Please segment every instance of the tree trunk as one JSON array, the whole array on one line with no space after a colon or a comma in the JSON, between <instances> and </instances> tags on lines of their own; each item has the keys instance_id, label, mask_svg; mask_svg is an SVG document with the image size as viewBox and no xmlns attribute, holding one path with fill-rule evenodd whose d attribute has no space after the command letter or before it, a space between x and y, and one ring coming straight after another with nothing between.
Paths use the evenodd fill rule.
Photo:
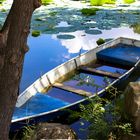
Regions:
<instances>
[{"instance_id":1,"label":"tree trunk","mask_svg":"<svg viewBox=\"0 0 140 140\"><path fill-rule=\"evenodd\" d=\"M12 117L12 116L17 98L20 81L22 73L22 70L24 58L25 53L28 51L27 42L27 38L29 33L31 17L33 12L36 8L40 6L41 3L40 0L14 0L13 4L8 16L2 29L0 33L0 140L7 140L8 138L8 134Z\"/></svg>"}]
</instances>

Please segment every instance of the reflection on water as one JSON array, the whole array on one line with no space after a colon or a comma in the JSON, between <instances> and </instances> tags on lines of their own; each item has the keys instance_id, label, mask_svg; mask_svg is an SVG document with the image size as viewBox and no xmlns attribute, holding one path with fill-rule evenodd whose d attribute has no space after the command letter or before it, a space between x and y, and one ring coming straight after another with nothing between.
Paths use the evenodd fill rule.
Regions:
<instances>
[{"instance_id":1,"label":"reflection on water","mask_svg":"<svg viewBox=\"0 0 140 140\"><path fill-rule=\"evenodd\" d=\"M64 40L66 39L59 39L58 40L57 35L47 35L43 34L40 36L36 38L29 36L28 41L28 45L30 46L30 50L26 55L25 61L24 64L23 74L21 82L21 90L19 91L23 91L26 88L42 75L60 64L78 55L83 52L91 49L96 47L97 46L96 41L100 38L105 38L103 39L112 38L116 38L121 36L135 38L139 39L140 35L136 33L134 33L132 28L126 27L121 27L119 28L114 28L110 30L102 30L102 34L96 35L86 34L85 31L78 31L69 33L70 35L74 35L75 37L76 38Z\"/></svg>"},{"instance_id":2,"label":"reflection on water","mask_svg":"<svg viewBox=\"0 0 140 140\"><path fill-rule=\"evenodd\" d=\"M65 47L61 45L61 42L57 40L53 40L50 35L48 35L42 34L42 35L36 38L29 36L28 41L28 45L30 46L30 50L29 51L26 55L24 63L23 73L21 83L20 91L22 91L26 88L42 75L48 71L59 65L64 62L71 58L79 54L77 53L73 53L75 54L68 53L68 51ZM83 50L82 51L83 53Z\"/></svg>"}]
</instances>

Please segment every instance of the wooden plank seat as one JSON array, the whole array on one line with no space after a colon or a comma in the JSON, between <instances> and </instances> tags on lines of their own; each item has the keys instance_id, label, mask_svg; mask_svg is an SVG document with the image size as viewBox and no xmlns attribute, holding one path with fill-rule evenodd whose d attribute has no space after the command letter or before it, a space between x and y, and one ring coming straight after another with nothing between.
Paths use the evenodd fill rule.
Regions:
<instances>
[{"instance_id":1,"label":"wooden plank seat","mask_svg":"<svg viewBox=\"0 0 140 140\"><path fill-rule=\"evenodd\" d=\"M78 70L83 71L88 73L92 73L100 75L109 77L114 78L118 78L122 75L118 73L114 73L101 70L98 70L94 68L86 67L80 67L80 69Z\"/></svg>"},{"instance_id":2,"label":"wooden plank seat","mask_svg":"<svg viewBox=\"0 0 140 140\"><path fill-rule=\"evenodd\" d=\"M79 89L69 86L65 85L61 83L56 83L52 85L54 86L52 87L54 87L64 90L75 93L76 94L82 95L83 96L87 96L87 97L92 95L92 93L90 92L88 92L84 90Z\"/></svg>"}]
</instances>

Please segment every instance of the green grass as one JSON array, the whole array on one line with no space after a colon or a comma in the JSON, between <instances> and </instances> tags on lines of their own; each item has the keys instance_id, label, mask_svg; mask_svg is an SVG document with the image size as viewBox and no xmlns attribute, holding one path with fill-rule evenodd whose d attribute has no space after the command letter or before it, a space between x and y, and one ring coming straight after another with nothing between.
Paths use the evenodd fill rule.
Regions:
<instances>
[{"instance_id":1,"label":"green grass","mask_svg":"<svg viewBox=\"0 0 140 140\"><path fill-rule=\"evenodd\" d=\"M100 10L97 8L83 8L81 11L82 14L87 16L96 15L96 12Z\"/></svg>"}]
</instances>

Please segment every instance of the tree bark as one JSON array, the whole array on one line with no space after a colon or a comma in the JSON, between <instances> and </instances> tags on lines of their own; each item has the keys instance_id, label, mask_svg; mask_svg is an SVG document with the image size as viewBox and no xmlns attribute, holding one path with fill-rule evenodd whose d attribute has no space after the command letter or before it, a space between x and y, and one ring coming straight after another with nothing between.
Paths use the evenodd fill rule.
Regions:
<instances>
[{"instance_id":1,"label":"tree bark","mask_svg":"<svg viewBox=\"0 0 140 140\"><path fill-rule=\"evenodd\" d=\"M24 56L27 51L28 51L27 42L27 38L29 33L31 17L34 10L39 7L41 3L40 0L14 0L13 4L8 16L2 29L0 32L0 140L7 140L8 138L8 134L12 117L12 116L17 98L20 81L22 73L22 69L24 60Z\"/></svg>"}]
</instances>

